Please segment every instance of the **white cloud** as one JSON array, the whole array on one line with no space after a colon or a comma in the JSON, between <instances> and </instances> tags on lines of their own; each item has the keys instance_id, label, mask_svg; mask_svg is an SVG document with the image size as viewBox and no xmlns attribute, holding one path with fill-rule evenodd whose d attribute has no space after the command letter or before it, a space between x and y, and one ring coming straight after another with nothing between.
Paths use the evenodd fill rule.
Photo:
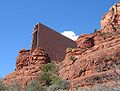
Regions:
<instances>
[{"instance_id":1,"label":"white cloud","mask_svg":"<svg viewBox=\"0 0 120 91\"><path fill-rule=\"evenodd\" d=\"M75 41L76 40L78 40L76 39L80 36L76 35L73 31L65 31L61 33L63 35Z\"/></svg>"}]
</instances>

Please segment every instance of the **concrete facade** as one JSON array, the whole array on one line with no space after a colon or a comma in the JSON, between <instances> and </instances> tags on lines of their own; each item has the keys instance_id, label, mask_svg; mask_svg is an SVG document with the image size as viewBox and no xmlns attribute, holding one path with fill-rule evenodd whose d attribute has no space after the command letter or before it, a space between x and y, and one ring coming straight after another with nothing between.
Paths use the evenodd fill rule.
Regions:
<instances>
[{"instance_id":1,"label":"concrete facade","mask_svg":"<svg viewBox=\"0 0 120 91\"><path fill-rule=\"evenodd\" d=\"M62 61L64 59L66 50L68 47L74 48L77 47L76 42L64 36L50 28L40 23L38 24L34 27L34 29L32 41L32 45L31 49L32 51L36 48L40 47L44 49L44 51L48 54L51 59L51 60L58 61Z\"/></svg>"}]
</instances>

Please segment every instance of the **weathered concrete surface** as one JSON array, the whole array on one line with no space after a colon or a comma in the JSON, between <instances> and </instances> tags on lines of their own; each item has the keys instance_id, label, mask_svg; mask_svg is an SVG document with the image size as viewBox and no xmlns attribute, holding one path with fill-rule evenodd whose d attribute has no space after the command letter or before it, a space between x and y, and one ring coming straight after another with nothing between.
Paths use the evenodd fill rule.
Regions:
<instances>
[{"instance_id":1,"label":"weathered concrete surface","mask_svg":"<svg viewBox=\"0 0 120 91\"><path fill-rule=\"evenodd\" d=\"M63 60L65 56L65 52L68 47L72 47L73 48L77 47L76 42L72 40L67 38L67 37L64 36L59 33L58 33L52 29L49 28L44 25L39 23L39 24L36 25L34 29L33 35L32 46L31 50L33 50L38 47L42 47L52 60L57 61L61 61Z\"/></svg>"}]
</instances>

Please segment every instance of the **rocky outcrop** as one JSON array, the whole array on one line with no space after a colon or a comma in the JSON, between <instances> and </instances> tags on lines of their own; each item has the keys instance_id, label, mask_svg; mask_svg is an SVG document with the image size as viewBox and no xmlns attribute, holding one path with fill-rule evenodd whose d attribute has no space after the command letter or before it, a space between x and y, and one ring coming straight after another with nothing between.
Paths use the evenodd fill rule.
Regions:
<instances>
[{"instance_id":1,"label":"rocky outcrop","mask_svg":"<svg viewBox=\"0 0 120 91\"><path fill-rule=\"evenodd\" d=\"M21 51L20 49L18 56L16 60L16 70L19 70L23 68L24 67L29 65L29 62L30 58L29 60L30 54L30 50L28 50L22 49Z\"/></svg>"},{"instance_id":2,"label":"rocky outcrop","mask_svg":"<svg viewBox=\"0 0 120 91\"><path fill-rule=\"evenodd\" d=\"M114 5L113 6L109 11L109 12L105 14L101 21L101 29L95 33L93 34L86 34L82 35L76 40L77 46L77 48L71 49L73 48L68 48L66 51L66 56L59 70L59 76L63 78L63 79L70 80L70 85L71 88L81 86L79 87L93 86L97 84L104 84L114 86L119 84L120 80L120 31L119 27L120 21L119 17L120 13L120 3L118 3Z\"/></svg>"},{"instance_id":3,"label":"rocky outcrop","mask_svg":"<svg viewBox=\"0 0 120 91\"><path fill-rule=\"evenodd\" d=\"M110 8L109 11L110 12L108 12L102 17L101 24L101 28L103 32L112 32L120 30L120 2L117 3Z\"/></svg>"},{"instance_id":4,"label":"rocky outcrop","mask_svg":"<svg viewBox=\"0 0 120 91\"><path fill-rule=\"evenodd\" d=\"M10 84L16 80L22 85L20 86L24 86L23 87L28 84L31 80L36 79L41 71L42 66L47 63L50 62L50 58L48 56L44 51L42 48L36 48L32 53L31 55L30 50L24 50L26 49L20 50L20 51L17 58L16 63L16 70L12 73L8 75L4 78L4 82L8 84Z\"/></svg>"},{"instance_id":5,"label":"rocky outcrop","mask_svg":"<svg viewBox=\"0 0 120 91\"><path fill-rule=\"evenodd\" d=\"M107 41L99 44L89 48L90 49L80 49L79 47L75 49L70 50L70 49L67 50L65 60L64 59L63 64L60 68L59 72L59 76L63 78L63 79L70 80L71 84L71 86L91 86L102 83L106 83L113 82L115 83L120 76L119 71L120 73L120 70L116 68L120 66L120 36L113 36L115 37L111 37L106 40L103 41Z\"/></svg>"}]
</instances>

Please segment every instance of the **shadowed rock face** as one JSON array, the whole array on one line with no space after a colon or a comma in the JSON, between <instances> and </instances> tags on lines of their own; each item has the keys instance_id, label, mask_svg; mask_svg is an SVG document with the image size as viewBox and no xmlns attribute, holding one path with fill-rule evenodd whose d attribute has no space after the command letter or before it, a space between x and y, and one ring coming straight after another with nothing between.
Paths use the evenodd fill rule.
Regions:
<instances>
[{"instance_id":1,"label":"shadowed rock face","mask_svg":"<svg viewBox=\"0 0 120 91\"><path fill-rule=\"evenodd\" d=\"M63 79L70 80L71 88L78 86L83 87L89 86L93 86L97 84L104 84L111 85L113 86L118 85L120 77L120 31L119 26L120 22L120 3L118 3L114 5L110 8L109 12L104 15L101 21L101 27L102 29L93 34L88 34L82 35L76 40L77 46L77 48L71 49L67 49L65 59L64 59L59 71L59 76L63 78Z\"/></svg>"},{"instance_id":2,"label":"shadowed rock face","mask_svg":"<svg viewBox=\"0 0 120 91\"><path fill-rule=\"evenodd\" d=\"M24 86L23 87L28 84L31 80L35 79L39 76L38 75L41 71L42 66L47 63L50 62L50 58L48 56L44 51L42 48L37 48L32 52L34 53L30 54L30 50L24 50L26 49L20 50L20 51L17 58L16 63L16 70L10 74L5 77L4 80L5 83L9 84L15 81L16 80L22 85L20 86Z\"/></svg>"}]
</instances>

